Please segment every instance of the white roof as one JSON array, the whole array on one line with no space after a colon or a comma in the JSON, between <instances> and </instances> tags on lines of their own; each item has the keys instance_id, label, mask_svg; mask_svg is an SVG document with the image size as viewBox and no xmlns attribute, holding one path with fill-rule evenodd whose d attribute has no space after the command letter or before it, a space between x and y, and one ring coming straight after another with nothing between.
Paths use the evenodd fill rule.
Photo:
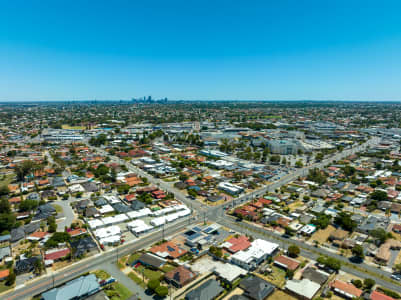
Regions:
<instances>
[{"instance_id":1,"label":"white roof","mask_svg":"<svg viewBox=\"0 0 401 300\"><path fill-rule=\"evenodd\" d=\"M112 244L116 243L120 241L120 236L118 235L113 235L115 236L110 236L103 238L99 240L100 244Z\"/></svg>"},{"instance_id":2,"label":"white roof","mask_svg":"<svg viewBox=\"0 0 401 300\"><path fill-rule=\"evenodd\" d=\"M150 224L156 227L160 226L166 223L167 222L165 217L164 216L162 217L155 218L150 221Z\"/></svg>"},{"instance_id":3,"label":"white roof","mask_svg":"<svg viewBox=\"0 0 401 300\"><path fill-rule=\"evenodd\" d=\"M131 211L127 213L127 215L130 219L134 219L141 218L147 216L151 214L151 210L148 208L143 208L143 209L136 211Z\"/></svg>"},{"instance_id":4,"label":"white roof","mask_svg":"<svg viewBox=\"0 0 401 300\"><path fill-rule=\"evenodd\" d=\"M98 239L102 239L108 237L121 234L121 231L119 227L117 226L111 226L107 227L98 229L94 232L94 234Z\"/></svg>"},{"instance_id":5,"label":"white roof","mask_svg":"<svg viewBox=\"0 0 401 300\"><path fill-rule=\"evenodd\" d=\"M97 219L93 219L95 220L90 220L89 219L88 224L91 229L93 229L104 226L104 224L101 220Z\"/></svg>"},{"instance_id":6,"label":"white roof","mask_svg":"<svg viewBox=\"0 0 401 300\"><path fill-rule=\"evenodd\" d=\"M301 232L308 234L310 234L314 232L315 230L316 232L316 227L312 225L308 224L309 225L305 225L301 230Z\"/></svg>"},{"instance_id":7,"label":"white roof","mask_svg":"<svg viewBox=\"0 0 401 300\"><path fill-rule=\"evenodd\" d=\"M214 270L215 273L220 277L225 279L230 282L234 281L237 278L242 275L245 275L249 272L244 269L232 264L219 262L219 263L215 265Z\"/></svg>"},{"instance_id":8,"label":"white roof","mask_svg":"<svg viewBox=\"0 0 401 300\"><path fill-rule=\"evenodd\" d=\"M243 262L248 264L254 260L257 260L261 258L265 255L271 255L279 246L278 244L267 241L261 239L257 239L252 242L250 247L245 251L239 251L236 253L232 255L232 259Z\"/></svg>"},{"instance_id":9,"label":"white roof","mask_svg":"<svg viewBox=\"0 0 401 300\"><path fill-rule=\"evenodd\" d=\"M115 211L114 210L112 206L108 204L105 205L100 208L99 207L99 212L103 214L111 212Z\"/></svg>"},{"instance_id":10,"label":"white roof","mask_svg":"<svg viewBox=\"0 0 401 300\"><path fill-rule=\"evenodd\" d=\"M319 284L312 281L308 279L305 278L301 280L288 280L285 286L286 289L296 294L307 298L308 299L312 299L316 293L317 293L321 286Z\"/></svg>"}]
</instances>

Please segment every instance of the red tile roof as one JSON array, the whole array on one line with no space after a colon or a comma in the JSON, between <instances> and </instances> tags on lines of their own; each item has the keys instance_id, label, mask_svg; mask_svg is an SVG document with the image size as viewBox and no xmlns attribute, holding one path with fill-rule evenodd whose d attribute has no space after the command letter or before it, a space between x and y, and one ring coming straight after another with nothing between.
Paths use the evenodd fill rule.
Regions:
<instances>
[{"instance_id":1,"label":"red tile roof","mask_svg":"<svg viewBox=\"0 0 401 300\"><path fill-rule=\"evenodd\" d=\"M274 262L281 266L293 271L297 269L300 264L299 262L289 257L282 255L280 255L274 259Z\"/></svg>"},{"instance_id":2,"label":"red tile roof","mask_svg":"<svg viewBox=\"0 0 401 300\"><path fill-rule=\"evenodd\" d=\"M53 251L49 251L46 253L45 254L45 260L56 260L62 258L66 256L70 253L70 249L69 248L66 248L62 249Z\"/></svg>"},{"instance_id":3,"label":"red tile roof","mask_svg":"<svg viewBox=\"0 0 401 300\"><path fill-rule=\"evenodd\" d=\"M164 256L163 253L168 253L168 257L175 259L187 253L187 251L183 249L182 249L177 245L170 241L168 241L164 243L163 244L154 246L150 250L152 253L160 256Z\"/></svg>"},{"instance_id":4,"label":"red tile roof","mask_svg":"<svg viewBox=\"0 0 401 300\"><path fill-rule=\"evenodd\" d=\"M377 291L373 291L370 296L370 299L373 300L395 300L395 299L391 297Z\"/></svg>"},{"instance_id":5,"label":"red tile roof","mask_svg":"<svg viewBox=\"0 0 401 300\"><path fill-rule=\"evenodd\" d=\"M234 237L228 240L227 242L231 244L232 246L229 247L228 250L233 253L235 253L241 250L245 250L250 247L251 243L247 237L243 235L244 236L239 236L238 238Z\"/></svg>"},{"instance_id":6,"label":"red tile roof","mask_svg":"<svg viewBox=\"0 0 401 300\"><path fill-rule=\"evenodd\" d=\"M9 276L9 269L4 269L6 270L1 270L0 273L0 279L3 279Z\"/></svg>"},{"instance_id":7,"label":"red tile roof","mask_svg":"<svg viewBox=\"0 0 401 300\"><path fill-rule=\"evenodd\" d=\"M353 284L344 282L339 280L334 280L334 281L330 283L331 288L348 295L352 295L352 297L359 297L362 295L363 291L355 287Z\"/></svg>"}]
</instances>

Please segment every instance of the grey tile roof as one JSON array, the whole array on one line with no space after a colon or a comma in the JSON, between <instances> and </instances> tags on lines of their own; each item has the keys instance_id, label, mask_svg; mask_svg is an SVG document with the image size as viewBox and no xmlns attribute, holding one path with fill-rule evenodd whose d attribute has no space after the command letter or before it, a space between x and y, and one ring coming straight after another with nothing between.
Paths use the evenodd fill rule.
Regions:
<instances>
[{"instance_id":1,"label":"grey tile roof","mask_svg":"<svg viewBox=\"0 0 401 300\"><path fill-rule=\"evenodd\" d=\"M211 300L215 298L217 296L224 290L215 279L210 279L204 283L188 293L185 297L185 300Z\"/></svg>"},{"instance_id":2,"label":"grey tile roof","mask_svg":"<svg viewBox=\"0 0 401 300\"><path fill-rule=\"evenodd\" d=\"M256 276L251 276L244 279L240 282L240 287L245 291L245 295L250 298L256 300L263 300L270 295L274 291L275 287L270 283Z\"/></svg>"}]
</instances>

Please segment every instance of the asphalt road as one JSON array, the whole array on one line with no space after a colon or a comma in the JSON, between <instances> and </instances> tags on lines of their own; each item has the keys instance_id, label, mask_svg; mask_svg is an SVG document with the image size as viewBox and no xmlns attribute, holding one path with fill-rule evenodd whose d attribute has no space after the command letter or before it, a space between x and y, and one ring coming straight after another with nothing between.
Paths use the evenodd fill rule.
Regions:
<instances>
[{"instance_id":1,"label":"asphalt road","mask_svg":"<svg viewBox=\"0 0 401 300\"><path fill-rule=\"evenodd\" d=\"M110 251L101 253L86 259L74 263L69 266L51 274L47 274L31 282L26 285L17 287L13 290L0 295L0 299L17 300L31 298L32 296L40 294L56 286L60 285L77 277L83 273L100 268L106 262L116 262L117 258L128 254L143 248L145 248L162 239L162 231L157 231L146 236L129 244L122 245ZM165 228L165 237L176 233L188 226L189 222L193 223L194 220L185 219L185 220L169 225L171 226Z\"/></svg>"},{"instance_id":2,"label":"asphalt road","mask_svg":"<svg viewBox=\"0 0 401 300\"><path fill-rule=\"evenodd\" d=\"M381 276L389 277L391 273L385 271L362 263L360 264L353 264L356 268L349 267L348 264L352 264L346 257L333 253L322 248L318 248L297 240L289 239L283 237L278 234L266 230L249 224L245 222L238 223L227 217L218 220L217 222L222 225L241 233L250 235L257 238L266 239L268 236L269 240L278 243L282 249L287 249L289 245L297 245L301 250L301 255L312 260L316 260L321 255L329 256L338 259L343 263L341 269L343 271L364 279L365 278L370 278L375 279L376 283L384 287L401 293L401 286L394 282L394 283L384 280L377 276L373 277L372 273Z\"/></svg>"},{"instance_id":3,"label":"asphalt road","mask_svg":"<svg viewBox=\"0 0 401 300\"><path fill-rule=\"evenodd\" d=\"M116 260L118 255L122 256L145 247L161 239L161 230L147 236L131 244L126 244L112 250L75 263L53 274L48 274L39 278L35 281L19 287L0 296L3 299L25 299L41 293L51 288L62 284L78 276L83 273L98 267L104 263ZM241 227L225 217L223 207L229 203L226 203L220 206L206 208L199 202L189 200L183 193L166 183L149 175L142 170L125 161L121 160L116 157L112 157L113 161L125 164L130 171L134 172L143 177L148 178L149 182L175 194L176 198L187 204L200 214L204 213L209 219L221 222L226 226L243 233L250 233L253 235L267 236L264 232L258 232L253 226L246 228ZM233 200L233 204L236 205L243 201L248 201L255 197L261 196L267 191L273 191L285 184L294 180L300 176L305 176L310 168L321 168L328 164L364 149L369 145L376 143L379 140L375 137L364 144L337 154L321 162L300 169L271 184L251 193L239 197ZM187 220L173 224L165 230L165 235L170 235L182 229L195 221L186 219ZM375 278L376 282L385 287L401 292L401 287L390 282ZM343 265L343 270L362 278L368 277L367 274ZM303 249L305 256L313 258L317 249L324 250L319 248L313 248L313 252L309 252L308 247L305 243L299 242ZM372 271L377 274L382 274L382 270L365 265L367 271ZM286 247L290 244L296 244L297 242L293 240L283 241L281 246ZM336 257L334 253L329 252L325 255ZM102 149L98 151L107 154ZM364 265L358 265L361 269ZM273 239L278 237L270 236ZM342 261L346 258L341 257ZM261 230L266 231L257 227L255 227Z\"/></svg>"}]
</instances>

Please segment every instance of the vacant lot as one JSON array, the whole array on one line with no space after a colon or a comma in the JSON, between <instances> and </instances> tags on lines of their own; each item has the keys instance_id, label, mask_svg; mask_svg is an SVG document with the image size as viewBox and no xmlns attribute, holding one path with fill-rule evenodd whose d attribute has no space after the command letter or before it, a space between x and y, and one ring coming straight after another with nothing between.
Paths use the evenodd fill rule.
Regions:
<instances>
[{"instance_id":1,"label":"vacant lot","mask_svg":"<svg viewBox=\"0 0 401 300\"><path fill-rule=\"evenodd\" d=\"M315 241L315 240L319 242L319 244L322 244L326 242L331 233L335 231L336 230L333 226L329 225L326 229L322 230L319 230L313 234L309 240L311 242Z\"/></svg>"},{"instance_id":2,"label":"vacant lot","mask_svg":"<svg viewBox=\"0 0 401 300\"><path fill-rule=\"evenodd\" d=\"M272 266L271 269L272 269L272 273L265 275L257 275L277 286L281 288L283 288L285 284L286 280L285 281L286 272L282 269L275 266Z\"/></svg>"},{"instance_id":3,"label":"vacant lot","mask_svg":"<svg viewBox=\"0 0 401 300\"><path fill-rule=\"evenodd\" d=\"M280 290L276 289L270 297L267 298L270 300L295 300L298 299Z\"/></svg>"}]
</instances>

